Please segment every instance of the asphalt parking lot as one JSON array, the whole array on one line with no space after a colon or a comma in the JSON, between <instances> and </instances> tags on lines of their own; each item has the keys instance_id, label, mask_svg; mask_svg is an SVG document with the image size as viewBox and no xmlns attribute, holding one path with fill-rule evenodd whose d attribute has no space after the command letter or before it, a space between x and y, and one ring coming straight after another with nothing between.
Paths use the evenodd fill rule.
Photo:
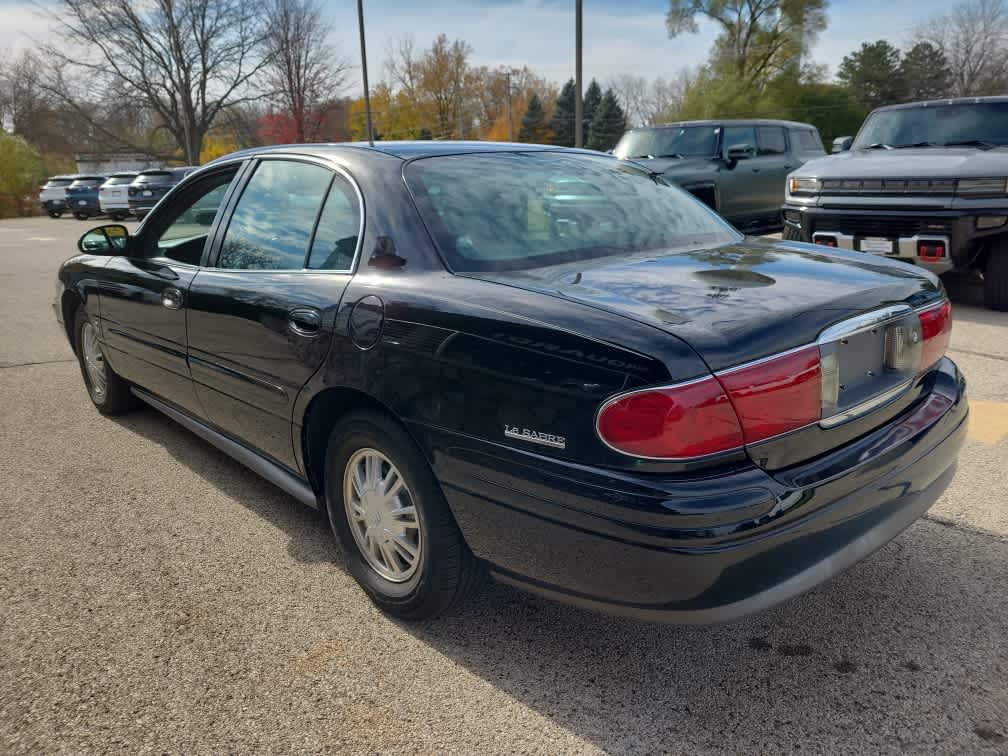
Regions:
<instances>
[{"instance_id":1,"label":"asphalt parking lot","mask_svg":"<svg viewBox=\"0 0 1008 756\"><path fill-rule=\"evenodd\" d=\"M964 284L953 289L955 325L950 353L969 379L973 421L957 477L929 515L871 558L819 589L763 615L724 627L690 628L645 624L574 610L491 583L462 613L413 627L392 621L373 608L346 572L326 525L317 515L151 409L108 420L92 409L70 350L50 311L55 269L90 223L34 218L0 223L0 752L402 752L879 753L1007 753L1008 741L1008 316L971 305L975 292Z\"/></svg>"}]
</instances>

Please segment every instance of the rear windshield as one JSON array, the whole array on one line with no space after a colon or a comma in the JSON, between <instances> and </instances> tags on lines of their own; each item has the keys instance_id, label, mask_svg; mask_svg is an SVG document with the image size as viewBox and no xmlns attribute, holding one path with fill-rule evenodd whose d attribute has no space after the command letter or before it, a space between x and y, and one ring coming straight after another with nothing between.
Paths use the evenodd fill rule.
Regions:
<instances>
[{"instance_id":1,"label":"rear windshield","mask_svg":"<svg viewBox=\"0 0 1008 756\"><path fill-rule=\"evenodd\" d=\"M78 187L91 187L99 185L105 181L105 179L100 177L85 177L74 180L69 186Z\"/></svg>"},{"instance_id":2,"label":"rear windshield","mask_svg":"<svg viewBox=\"0 0 1008 756\"><path fill-rule=\"evenodd\" d=\"M635 129L624 134L614 149L614 155L625 159L697 156L711 156L715 154L717 138L717 127L708 125Z\"/></svg>"},{"instance_id":3,"label":"rear windshield","mask_svg":"<svg viewBox=\"0 0 1008 756\"><path fill-rule=\"evenodd\" d=\"M65 187L69 186L73 183L73 179L66 178L68 179L49 179L45 185L45 188L50 188Z\"/></svg>"},{"instance_id":4,"label":"rear windshield","mask_svg":"<svg viewBox=\"0 0 1008 756\"><path fill-rule=\"evenodd\" d=\"M150 172L145 172L138 175L133 182L138 184L145 183L163 183L171 177L171 171L152 171Z\"/></svg>"},{"instance_id":5,"label":"rear windshield","mask_svg":"<svg viewBox=\"0 0 1008 756\"><path fill-rule=\"evenodd\" d=\"M110 177L105 182L105 186L130 184L136 178L136 174L123 174Z\"/></svg>"},{"instance_id":6,"label":"rear windshield","mask_svg":"<svg viewBox=\"0 0 1008 756\"><path fill-rule=\"evenodd\" d=\"M976 102L907 107L871 113L853 143L853 149L863 149L874 145L898 148L914 146L999 146L1008 144L1008 102Z\"/></svg>"},{"instance_id":7,"label":"rear windshield","mask_svg":"<svg viewBox=\"0 0 1008 756\"><path fill-rule=\"evenodd\" d=\"M698 200L634 165L608 158L549 152L530 152L435 157L412 161L404 174L420 211L450 268L458 272L521 270L654 249L694 248L736 240L738 234Z\"/></svg>"}]
</instances>

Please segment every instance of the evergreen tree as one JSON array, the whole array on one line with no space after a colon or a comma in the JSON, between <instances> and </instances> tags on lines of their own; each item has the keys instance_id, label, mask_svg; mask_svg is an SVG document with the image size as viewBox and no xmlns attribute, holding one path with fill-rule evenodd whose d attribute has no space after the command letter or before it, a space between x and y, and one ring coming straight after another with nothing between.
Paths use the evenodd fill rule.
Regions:
<instances>
[{"instance_id":1,"label":"evergreen tree","mask_svg":"<svg viewBox=\"0 0 1008 756\"><path fill-rule=\"evenodd\" d=\"M590 149L605 151L613 148L625 130L625 115L613 90L608 88L595 109L588 135L586 146Z\"/></svg>"},{"instance_id":2,"label":"evergreen tree","mask_svg":"<svg viewBox=\"0 0 1008 756\"><path fill-rule=\"evenodd\" d=\"M906 90L901 73L901 58L899 50L883 39L872 43L863 43L860 49L844 57L837 71L837 79L866 107L870 109L881 105L901 102L906 100Z\"/></svg>"},{"instance_id":3,"label":"evergreen tree","mask_svg":"<svg viewBox=\"0 0 1008 756\"><path fill-rule=\"evenodd\" d=\"M522 118L518 136L519 142L534 143L545 143L549 135L543 106L537 94L533 93L530 99L525 113Z\"/></svg>"},{"instance_id":4,"label":"evergreen tree","mask_svg":"<svg viewBox=\"0 0 1008 756\"><path fill-rule=\"evenodd\" d=\"M569 79L564 85L556 103L555 109L549 124L552 135L551 143L558 146L574 147L574 129L576 98L574 79Z\"/></svg>"},{"instance_id":5,"label":"evergreen tree","mask_svg":"<svg viewBox=\"0 0 1008 756\"><path fill-rule=\"evenodd\" d=\"M584 94L583 103L583 135L586 142L587 136L596 111L602 99L602 91L597 81L593 78L589 84Z\"/></svg>"},{"instance_id":6,"label":"evergreen tree","mask_svg":"<svg viewBox=\"0 0 1008 756\"><path fill-rule=\"evenodd\" d=\"M905 55L900 65L900 72L906 91L906 99L911 100L923 100L939 98L950 95L950 84L951 76L945 55L942 50L928 42L923 41L915 44Z\"/></svg>"}]
</instances>

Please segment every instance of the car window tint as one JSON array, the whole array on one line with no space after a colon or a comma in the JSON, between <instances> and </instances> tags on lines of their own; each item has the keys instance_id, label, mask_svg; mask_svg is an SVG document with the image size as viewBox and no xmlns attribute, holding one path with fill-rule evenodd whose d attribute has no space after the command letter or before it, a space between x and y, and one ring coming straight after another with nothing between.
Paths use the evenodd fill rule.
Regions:
<instances>
[{"instance_id":1,"label":"car window tint","mask_svg":"<svg viewBox=\"0 0 1008 756\"><path fill-rule=\"evenodd\" d=\"M195 183L168 205L158 209L157 214L148 221L150 232L156 240L156 248L152 255L194 265L199 265L207 238L230 183L237 172L236 168L209 176Z\"/></svg>"},{"instance_id":2,"label":"car window tint","mask_svg":"<svg viewBox=\"0 0 1008 756\"><path fill-rule=\"evenodd\" d=\"M303 269L305 261L309 238L332 175L331 171L321 166L294 161L266 160L260 164L244 189L230 221L221 249L218 268L260 270L280 270Z\"/></svg>"},{"instance_id":3,"label":"car window tint","mask_svg":"<svg viewBox=\"0 0 1008 756\"><path fill-rule=\"evenodd\" d=\"M741 145L747 145L754 149L757 145L755 129L751 126L726 126L724 130L723 145L725 150L730 147Z\"/></svg>"},{"instance_id":4,"label":"car window tint","mask_svg":"<svg viewBox=\"0 0 1008 756\"><path fill-rule=\"evenodd\" d=\"M803 129L792 132L792 136L799 151L814 152L825 151L817 133L810 130Z\"/></svg>"},{"instance_id":5,"label":"car window tint","mask_svg":"<svg viewBox=\"0 0 1008 756\"><path fill-rule=\"evenodd\" d=\"M522 270L609 256L623 256L651 250L688 249L735 240L735 232L699 201L630 162L560 153L506 153L485 155L442 156L409 162L404 173L423 217L453 271L489 271Z\"/></svg>"},{"instance_id":6,"label":"car window tint","mask_svg":"<svg viewBox=\"0 0 1008 756\"><path fill-rule=\"evenodd\" d=\"M312 269L347 270L351 268L357 245L360 226L360 208L356 194L348 182L342 177L337 175L325 203L314 238L308 260L308 267Z\"/></svg>"},{"instance_id":7,"label":"car window tint","mask_svg":"<svg viewBox=\"0 0 1008 756\"><path fill-rule=\"evenodd\" d=\"M775 155L787 153L787 143L785 135L785 131L782 127L772 126L762 126L757 128L758 150L758 155Z\"/></svg>"}]
</instances>

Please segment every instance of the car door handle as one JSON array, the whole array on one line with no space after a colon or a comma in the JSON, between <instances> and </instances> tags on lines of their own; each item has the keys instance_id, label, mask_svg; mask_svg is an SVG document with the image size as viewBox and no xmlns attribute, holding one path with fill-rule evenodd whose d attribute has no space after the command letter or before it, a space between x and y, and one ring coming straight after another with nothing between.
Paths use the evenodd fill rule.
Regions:
<instances>
[{"instance_id":1,"label":"car door handle","mask_svg":"<svg viewBox=\"0 0 1008 756\"><path fill-rule=\"evenodd\" d=\"M161 302L163 306L169 309L177 310L181 309L183 302L183 295L182 291L175 287L166 287L161 294Z\"/></svg>"},{"instance_id":2,"label":"car door handle","mask_svg":"<svg viewBox=\"0 0 1008 756\"><path fill-rule=\"evenodd\" d=\"M288 316L288 327L293 333L307 337L313 337L319 334L322 319L320 311L311 308L298 308L291 311Z\"/></svg>"}]
</instances>

